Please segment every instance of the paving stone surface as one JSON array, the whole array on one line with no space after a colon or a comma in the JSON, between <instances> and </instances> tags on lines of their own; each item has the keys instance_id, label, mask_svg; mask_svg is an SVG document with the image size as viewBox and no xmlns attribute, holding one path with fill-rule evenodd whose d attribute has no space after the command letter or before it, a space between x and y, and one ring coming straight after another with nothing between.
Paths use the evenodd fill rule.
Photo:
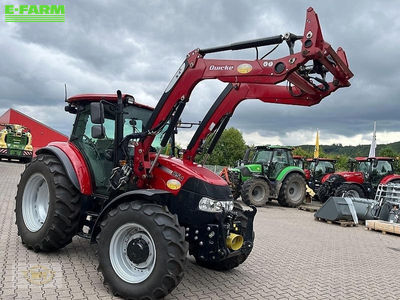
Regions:
<instances>
[{"instance_id":1,"label":"paving stone surface","mask_svg":"<svg viewBox=\"0 0 400 300\"><path fill-rule=\"evenodd\" d=\"M352 227L344 227L315 221L312 213L295 209L283 208L273 204L258 210L255 222L256 241L254 249L245 263L230 272L217 272L198 267L190 257L183 282L165 299L400 299L400 288L398 282L400 275L399 261L400 237L393 235L364 230L364 226ZM97 260L94 246L84 239L75 237L70 245L55 253L36 253L25 248L17 234L14 211L17 186L24 165L15 163L0 162L0 299L115 299L103 285L102 275L97 272Z\"/></svg>"}]
</instances>

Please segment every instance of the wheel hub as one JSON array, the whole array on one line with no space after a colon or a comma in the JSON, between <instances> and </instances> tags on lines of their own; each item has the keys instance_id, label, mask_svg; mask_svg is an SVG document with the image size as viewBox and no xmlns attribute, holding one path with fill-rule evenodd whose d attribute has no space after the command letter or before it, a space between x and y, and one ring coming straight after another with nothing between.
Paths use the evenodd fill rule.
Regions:
<instances>
[{"instance_id":1,"label":"wheel hub","mask_svg":"<svg viewBox=\"0 0 400 300\"><path fill-rule=\"evenodd\" d=\"M141 238L137 238L130 241L127 248L127 255L130 260L131 261L135 264L140 264L144 262L148 259L149 255L149 247L145 240Z\"/></svg>"}]
</instances>

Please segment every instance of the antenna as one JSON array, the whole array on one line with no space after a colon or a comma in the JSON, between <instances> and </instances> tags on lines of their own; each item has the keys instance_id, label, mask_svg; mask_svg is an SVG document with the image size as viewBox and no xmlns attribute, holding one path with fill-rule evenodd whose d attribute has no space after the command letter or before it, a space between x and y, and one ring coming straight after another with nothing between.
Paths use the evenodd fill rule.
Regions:
<instances>
[{"instance_id":1,"label":"antenna","mask_svg":"<svg viewBox=\"0 0 400 300\"><path fill-rule=\"evenodd\" d=\"M65 101L66 103L67 101L67 97L68 99L67 94L67 86L65 82L64 87Z\"/></svg>"}]
</instances>

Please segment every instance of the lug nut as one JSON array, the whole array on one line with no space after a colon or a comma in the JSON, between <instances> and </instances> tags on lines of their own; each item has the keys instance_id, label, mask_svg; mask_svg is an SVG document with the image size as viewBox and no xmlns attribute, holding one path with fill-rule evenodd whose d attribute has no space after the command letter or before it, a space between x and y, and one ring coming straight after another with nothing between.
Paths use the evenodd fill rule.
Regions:
<instances>
[{"instance_id":1,"label":"lug nut","mask_svg":"<svg viewBox=\"0 0 400 300\"><path fill-rule=\"evenodd\" d=\"M208 225L207 230L208 231L212 230L211 229Z\"/></svg>"},{"instance_id":2,"label":"lug nut","mask_svg":"<svg viewBox=\"0 0 400 300\"><path fill-rule=\"evenodd\" d=\"M197 230L195 230L195 234L198 234L200 232Z\"/></svg>"},{"instance_id":3,"label":"lug nut","mask_svg":"<svg viewBox=\"0 0 400 300\"><path fill-rule=\"evenodd\" d=\"M197 240L199 238L196 236L195 235L194 240Z\"/></svg>"},{"instance_id":4,"label":"lug nut","mask_svg":"<svg viewBox=\"0 0 400 300\"><path fill-rule=\"evenodd\" d=\"M200 246L203 246L203 242L201 240L199 243Z\"/></svg>"}]
</instances>

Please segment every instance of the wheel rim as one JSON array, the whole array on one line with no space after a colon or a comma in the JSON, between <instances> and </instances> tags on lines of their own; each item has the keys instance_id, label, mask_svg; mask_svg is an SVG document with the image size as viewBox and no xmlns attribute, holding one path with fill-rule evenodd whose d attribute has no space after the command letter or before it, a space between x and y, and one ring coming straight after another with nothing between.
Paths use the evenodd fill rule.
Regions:
<instances>
[{"instance_id":1,"label":"wheel rim","mask_svg":"<svg viewBox=\"0 0 400 300\"><path fill-rule=\"evenodd\" d=\"M110 244L109 253L112 266L117 275L126 282L131 283L138 283L142 282L148 278L152 272L154 268L156 260L156 252L154 240L146 229L140 225L135 223L129 223L123 225L116 230L113 235ZM132 245L136 245L140 244L142 248L145 248L149 251L141 251L148 255L141 256L142 260L140 261L132 261Z\"/></svg>"},{"instance_id":2,"label":"wheel rim","mask_svg":"<svg viewBox=\"0 0 400 300\"><path fill-rule=\"evenodd\" d=\"M262 202L264 200L265 196L266 193L264 188L260 186L255 186L253 190L252 191L252 198L253 202L258 203Z\"/></svg>"},{"instance_id":3,"label":"wheel rim","mask_svg":"<svg viewBox=\"0 0 400 300\"><path fill-rule=\"evenodd\" d=\"M345 192L344 195L346 197L351 197L358 198L360 197L358 192L354 190L349 190Z\"/></svg>"},{"instance_id":4,"label":"wheel rim","mask_svg":"<svg viewBox=\"0 0 400 300\"><path fill-rule=\"evenodd\" d=\"M301 184L295 180L288 185L288 192L290 199L294 200L292 201L296 201L300 200L302 193L301 188Z\"/></svg>"},{"instance_id":5,"label":"wheel rim","mask_svg":"<svg viewBox=\"0 0 400 300\"><path fill-rule=\"evenodd\" d=\"M42 174L36 173L31 176L28 180L25 186L22 199L22 214L25 225L31 232L36 232L41 229L47 217L49 206L50 201L48 184L46 180Z\"/></svg>"}]
</instances>

